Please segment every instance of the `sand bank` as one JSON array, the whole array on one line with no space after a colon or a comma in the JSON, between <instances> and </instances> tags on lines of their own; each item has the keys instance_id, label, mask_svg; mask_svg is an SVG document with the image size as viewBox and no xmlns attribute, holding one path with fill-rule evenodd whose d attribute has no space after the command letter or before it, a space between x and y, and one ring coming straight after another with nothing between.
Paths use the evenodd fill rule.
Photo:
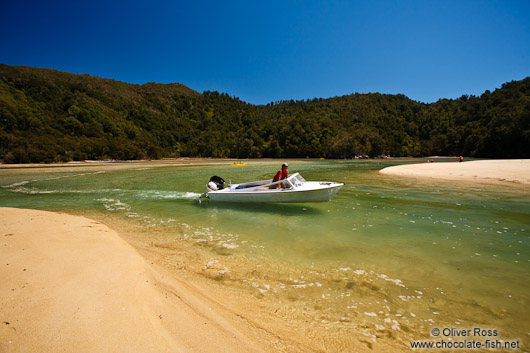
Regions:
<instances>
[{"instance_id":1,"label":"sand bank","mask_svg":"<svg viewBox=\"0 0 530 353\"><path fill-rule=\"evenodd\" d=\"M149 263L131 246L113 231L101 223L82 217L42 211L0 208L0 352L52 352L65 351L88 352L270 352L278 350L267 335L242 316L233 312L208 295L202 288L172 276L163 269Z\"/></svg>"},{"instance_id":2,"label":"sand bank","mask_svg":"<svg viewBox=\"0 0 530 353\"><path fill-rule=\"evenodd\" d=\"M510 183L514 185L518 185L527 186L530 182L530 160L520 160L487 160L463 162L425 163L411 164L388 167L379 171L384 174L395 175L409 177L432 178L460 181L469 181L491 183Z\"/></svg>"},{"instance_id":3,"label":"sand bank","mask_svg":"<svg viewBox=\"0 0 530 353\"><path fill-rule=\"evenodd\" d=\"M28 168L55 169L63 167L77 167L81 169L84 167L90 168L95 167L102 167L119 170L120 169L127 169L136 164L141 165L147 162L151 164L151 167L180 166L194 166L217 165L230 165L237 162L242 162L250 164L268 164L275 163L281 166L281 162L294 160L300 162L298 159L286 159L278 160L270 158L250 159L213 158L212 158L168 158L156 160L90 160L63 162L43 163L4 164L0 162L0 170L12 170Z\"/></svg>"}]
</instances>

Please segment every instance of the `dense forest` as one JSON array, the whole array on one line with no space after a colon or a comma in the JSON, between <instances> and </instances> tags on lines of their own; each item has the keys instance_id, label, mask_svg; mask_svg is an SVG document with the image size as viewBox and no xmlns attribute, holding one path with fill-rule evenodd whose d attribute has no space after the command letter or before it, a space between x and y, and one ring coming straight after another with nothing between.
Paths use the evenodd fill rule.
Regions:
<instances>
[{"instance_id":1,"label":"dense forest","mask_svg":"<svg viewBox=\"0 0 530 353\"><path fill-rule=\"evenodd\" d=\"M253 105L224 93L206 91L201 94L181 84L162 84L150 83L138 85L90 76L65 73L54 70L0 65L0 160L6 163L47 162L93 159L132 159L176 157L231 157L235 158L296 157L350 158L357 155L378 156L382 155L401 156L456 155L495 158L530 158L530 77L504 84L494 92L486 91L479 97L465 95L457 99L443 99L431 104L416 102L402 95L359 94L323 99L272 102L266 105Z\"/></svg>"}]
</instances>

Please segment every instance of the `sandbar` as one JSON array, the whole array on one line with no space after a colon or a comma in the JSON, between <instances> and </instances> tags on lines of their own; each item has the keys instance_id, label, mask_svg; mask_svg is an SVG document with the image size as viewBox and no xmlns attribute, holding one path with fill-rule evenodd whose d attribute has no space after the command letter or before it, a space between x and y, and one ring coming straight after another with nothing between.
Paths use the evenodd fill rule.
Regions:
<instances>
[{"instance_id":1,"label":"sandbar","mask_svg":"<svg viewBox=\"0 0 530 353\"><path fill-rule=\"evenodd\" d=\"M228 309L197 285L175 277L165 269L149 263L128 243L104 224L87 218L60 213L0 207L0 352L270 352L278 350L263 332L242 316Z\"/></svg>"},{"instance_id":2,"label":"sandbar","mask_svg":"<svg viewBox=\"0 0 530 353\"><path fill-rule=\"evenodd\" d=\"M526 159L516 159L512 160L485 160L457 162L445 162L423 163L401 165L388 167L380 170L380 173L406 177L429 178L460 181L487 183L516 185L526 187L530 182L530 160Z\"/></svg>"}]
</instances>

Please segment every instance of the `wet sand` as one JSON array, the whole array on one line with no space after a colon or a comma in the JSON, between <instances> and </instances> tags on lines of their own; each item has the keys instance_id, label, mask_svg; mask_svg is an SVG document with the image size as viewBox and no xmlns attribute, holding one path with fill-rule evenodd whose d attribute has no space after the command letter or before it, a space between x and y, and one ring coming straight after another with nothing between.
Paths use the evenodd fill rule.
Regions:
<instances>
[{"instance_id":1,"label":"wet sand","mask_svg":"<svg viewBox=\"0 0 530 353\"><path fill-rule=\"evenodd\" d=\"M172 276L163 269L149 263L113 231L101 223L82 217L42 211L0 208L1 257L0 284L0 352L55 352L59 351L98 352L124 351L131 352L269 352L277 348L261 330L211 297L200 287Z\"/></svg>"},{"instance_id":2,"label":"wet sand","mask_svg":"<svg viewBox=\"0 0 530 353\"><path fill-rule=\"evenodd\" d=\"M530 160L517 159L519 160L485 160L464 162L422 163L393 166L382 169L379 173L409 177L428 178L470 182L493 183L499 183L526 186L530 183Z\"/></svg>"}]
</instances>

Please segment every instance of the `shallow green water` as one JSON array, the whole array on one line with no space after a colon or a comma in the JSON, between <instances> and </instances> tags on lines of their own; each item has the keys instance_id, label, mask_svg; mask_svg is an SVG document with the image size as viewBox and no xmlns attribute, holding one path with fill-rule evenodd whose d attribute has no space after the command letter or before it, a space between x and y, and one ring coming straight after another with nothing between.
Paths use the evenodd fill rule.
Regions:
<instances>
[{"instance_id":1,"label":"shallow green water","mask_svg":"<svg viewBox=\"0 0 530 353\"><path fill-rule=\"evenodd\" d=\"M204 202L200 205L197 200L209 178L218 175L234 183L271 178L280 162L249 162L248 166L214 165L184 166L177 162L146 162L59 167L0 169L0 206L66 211L89 216L110 215L119 229L120 222L133 224L148 236L151 229L168 241L201 245L189 247L202 253L201 262L191 266L195 271L228 285L251 291L268 300L283 302L325 324L332 323L365 331L368 337L376 340L375 332L393 332L392 337L418 338L429 335L431 327L471 328L478 327L499 329L501 339L518 339L527 343L530 330L528 311L530 295L530 190L519 187L485 185L404 179L383 175L376 171L386 166L404 163L417 163L417 160L351 161L300 160L290 162L290 173L299 172L308 180L330 180L347 184L330 203L257 205Z\"/></svg>"}]
</instances>

